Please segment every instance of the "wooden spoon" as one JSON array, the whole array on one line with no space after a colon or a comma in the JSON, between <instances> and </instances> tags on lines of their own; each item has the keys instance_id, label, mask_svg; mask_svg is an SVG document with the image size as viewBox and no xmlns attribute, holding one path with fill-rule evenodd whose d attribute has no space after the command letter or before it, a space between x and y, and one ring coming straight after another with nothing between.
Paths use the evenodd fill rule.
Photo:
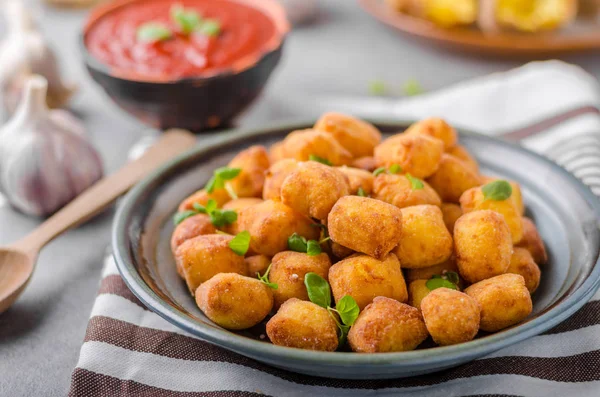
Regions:
<instances>
[{"instance_id":1,"label":"wooden spoon","mask_svg":"<svg viewBox=\"0 0 600 397\"><path fill-rule=\"evenodd\" d=\"M194 146L197 139L191 133L181 130L172 130L167 132L137 160L126 165L114 174L104 178L86 190L71 202L56 213L28 235L10 246L0 248L0 314L8 309L23 291L33 272L39 252L45 245L62 233L88 220L106 208L139 181L164 163Z\"/></svg>"}]
</instances>

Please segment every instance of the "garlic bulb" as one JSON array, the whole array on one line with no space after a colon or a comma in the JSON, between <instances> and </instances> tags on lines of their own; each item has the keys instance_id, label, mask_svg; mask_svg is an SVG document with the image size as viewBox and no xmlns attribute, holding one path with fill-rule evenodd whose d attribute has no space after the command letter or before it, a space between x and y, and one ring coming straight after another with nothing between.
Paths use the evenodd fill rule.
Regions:
<instances>
[{"instance_id":1,"label":"garlic bulb","mask_svg":"<svg viewBox=\"0 0 600 397\"><path fill-rule=\"evenodd\" d=\"M57 122L53 117L46 104L47 82L42 76L32 76L26 81L23 99L11 120L0 129L0 190L14 207L28 214L41 216L50 214L62 207L84 190L102 177L102 165L99 155L91 145L71 123L64 118Z\"/></svg>"},{"instance_id":2,"label":"garlic bulb","mask_svg":"<svg viewBox=\"0 0 600 397\"><path fill-rule=\"evenodd\" d=\"M2 93L3 109L6 114L11 114L15 109L19 101L24 82L29 75L36 74L44 76L48 82L47 104L53 108L60 107L66 103L73 93L75 89L74 85L67 83L62 79L56 58L44 37L34 24L25 4L20 0L4 0L2 6L3 15L8 27L7 35L0 45L0 89Z\"/></svg>"}]
</instances>

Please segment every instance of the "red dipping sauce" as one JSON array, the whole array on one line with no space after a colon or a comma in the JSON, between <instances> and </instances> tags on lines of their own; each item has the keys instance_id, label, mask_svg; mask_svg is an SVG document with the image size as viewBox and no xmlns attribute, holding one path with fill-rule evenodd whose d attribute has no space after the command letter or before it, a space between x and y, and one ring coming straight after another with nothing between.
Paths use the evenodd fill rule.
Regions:
<instances>
[{"instance_id":1,"label":"red dipping sauce","mask_svg":"<svg viewBox=\"0 0 600 397\"><path fill-rule=\"evenodd\" d=\"M275 20L260 9L252 5L253 1L239 0L142 0L138 1L121 1L116 4L122 4L103 14L101 8L97 17L90 20L85 37L85 44L91 55L110 67L113 75L136 80L159 81L172 81L187 77L208 76L231 70L236 71L243 70L258 61L261 55L279 44L282 34ZM221 27L219 36L207 36L197 32L187 35L180 32L177 25L170 17L171 7L177 3L187 9L198 12L202 18L219 20ZM159 22L169 27L174 34L172 38L162 41L148 43L137 40L138 27L148 22Z\"/></svg>"}]
</instances>

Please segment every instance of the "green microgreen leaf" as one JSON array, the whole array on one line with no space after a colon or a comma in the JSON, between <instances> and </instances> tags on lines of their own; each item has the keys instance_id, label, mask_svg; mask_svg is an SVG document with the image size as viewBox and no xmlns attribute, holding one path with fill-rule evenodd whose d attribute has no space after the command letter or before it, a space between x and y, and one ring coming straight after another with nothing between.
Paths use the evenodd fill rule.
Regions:
<instances>
[{"instance_id":1,"label":"green microgreen leaf","mask_svg":"<svg viewBox=\"0 0 600 397\"><path fill-rule=\"evenodd\" d=\"M460 278L458 274L458 273L451 271L446 271L443 273L443 277L449 281L456 285L460 282Z\"/></svg>"},{"instance_id":2,"label":"green microgreen leaf","mask_svg":"<svg viewBox=\"0 0 600 397\"><path fill-rule=\"evenodd\" d=\"M376 176L377 176L387 171L385 167L380 167L373 171L373 175Z\"/></svg>"},{"instance_id":3,"label":"green microgreen leaf","mask_svg":"<svg viewBox=\"0 0 600 397\"><path fill-rule=\"evenodd\" d=\"M249 248L250 242L251 237L249 231L242 231L235 236L229 243L230 249L235 253L240 256L244 256L247 252Z\"/></svg>"},{"instance_id":4,"label":"green microgreen leaf","mask_svg":"<svg viewBox=\"0 0 600 397\"><path fill-rule=\"evenodd\" d=\"M178 225L186 219L193 216L197 214L197 212L193 210L188 210L184 211L178 212L174 215L173 221L174 225Z\"/></svg>"},{"instance_id":5,"label":"green microgreen leaf","mask_svg":"<svg viewBox=\"0 0 600 397\"><path fill-rule=\"evenodd\" d=\"M229 180L233 179L239 175L242 170L239 168L222 167L217 169L216 169L214 173L215 175L223 180Z\"/></svg>"},{"instance_id":6,"label":"green microgreen leaf","mask_svg":"<svg viewBox=\"0 0 600 397\"><path fill-rule=\"evenodd\" d=\"M502 201L507 199L511 197L512 193L512 187L508 181L502 180L496 180L485 185L481 188L484 196L484 200Z\"/></svg>"},{"instance_id":7,"label":"green microgreen leaf","mask_svg":"<svg viewBox=\"0 0 600 397\"><path fill-rule=\"evenodd\" d=\"M259 272L256 273L258 279L269 287L273 289L278 289L278 284L276 283L271 283L268 276L271 268L272 264L270 264L264 274L261 276Z\"/></svg>"},{"instance_id":8,"label":"green microgreen leaf","mask_svg":"<svg viewBox=\"0 0 600 397\"><path fill-rule=\"evenodd\" d=\"M361 197L368 197L368 195L367 195L362 187L359 187L357 191L357 195Z\"/></svg>"},{"instance_id":9,"label":"green microgreen leaf","mask_svg":"<svg viewBox=\"0 0 600 397\"><path fill-rule=\"evenodd\" d=\"M331 318L333 319L340 331L338 338L338 348L342 346L346 341L348 333L351 326L343 324L340 320L341 316L337 310L327 306L327 310Z\"/></svg>"},{"instance_id":10,"label":"green microgreen leaf","mask_svg":"<svg viewBox=\"0 0 600 397\"><path fill-rule=\"evenodd\" d=\"M336 310L340 317L343 323L348 326L352 326L359 315L360 309L355 300L350 295L346 295L336 303Z\"/></svg>"},{"instance_id":11,"label":"green microgreen leaf","mask_svg":"<svg viewBox=\"0 0 600 397\"><path fill-rule=\"evenodd\" d=\"M441 278L432 278L426 282L426 285L429 290L432 291L438 288L442 288L442 287L451 289L458 290L458 289L457 285L453 283L448 280Z\"/></svg>"},{"instance_id":12,"label":"green microgreen leaf","mask_svg":"<svg viewBox=\"0 0 600 397\"><path fill-rule=\"evenodd\" d=\"M293 233L288 239L288 248L293 251L298 252L306 253L308 248L308 243L306 239L302 236L301 236L296 233Z\"/></svg>"},{"instance_id":13,"label":"green microgreen leaf","mask_svg":"<svg viewBox=\"0 0 600 397\"><path fill-rule=\"evenodd\" d=\"M201 213L206 214L207 212L207 211L206 207L201 205L202 204L197 203L193 203L193 205L192 205L194 209L197 213Z\"/></svg>"},{"instance_id":14,"label":"green microgreen leaf","mask_svg":"<svg viewBox=\"0 0 600 397\"><path fill-rule=\"evenodd\" d=\"M206 204L205 209L207 213L210 213L217 209L217 204L216 200L212 199L209 199Z\"/></svg>"},{"instance_id":15,"label":"green microgreen leaf","mask_svg":"<svg viewBox=\"0 0 600 397\"><path fill-rule=\"evenodd\" d=\"M239 198L237 194L229 182L228 184L228 182L224 184L224 186L231 199L236 200Z\"/></svg>"},{"instance_id":16,"label":"green microgreen leaf","mask_svg":"<svg viewBox=\"0 0 600 397\"><path fill-rule=\"evenodd\" d=\"M392 164L389 168L389 172L392 174L397 174L400 172L402 172L402 167L398 164Z\"/></svg>"},{"instance_id":17,"label":"green microgreen leaf","mask_svg":"<svg viewBox=\"0 0 600 397\"><path fill-rule=\"evenodd\" d=\"M316 273L310 272L305 275L304 283L307 289L308 294L310 301L324 308L328 308L331 304L331 292L330 287L327 281Z\"/></svg>"},{"instance_id":18,"label":"green microgreen leaf","mask_svg":"<svg viewBox=\"0 0 600 397\"><path fill-rule=\"evenodd\" d=\"M332 164L328 159L315 155L311 154L310 156L309 154L309 160L312 161L318 162L329 166L332 166Z\"/></svg>"},{"instance_id":19,"label":"green microgreen leaf","mask_svg":"<svg viewBox=\"0 0 600 397\"><path fill-rule=\"evenodd\" d=\"M226 180L230 180L238 176L242 169L238 168L221 167L215 170L213 175L204 188L208 193L212 193L215 189L224 188Z\"/></svg>"},{"instance_id":20,"label":"green microgreen leaf","mask_svg":"<svg viewBox=\"0 0 600 397\"><path fill-rule=\"evenodd\" d=\"M218 209L208 213L212 224L217 227L220 227L234 223L237 219L237 213L232 210L218 210Z\"/></svg>"},{"instance_id":21,"label":"green microgreen leaf","mask_svg":"<svg viewBox=\"0 0 600 397\"><path fill-rule=\"evenodd\" d=\"M388 90L387 91L386 83L382 80L372 80L369 84L369 92L371 95L380 96L386 95Z\"/></svg>"},{"instance_id":22,"label":"green microgreen leaf","mask_svg":"<svg viewBox=\"0 0 600 397\"><path fill-rule=\"evenodd\" d=\"M180 5L176 4L171 7L170 13L172 20L176 23L180 30L185 34L189 34L196 30L200 27L201 23L201 17L196 11L187 9Z\"/></svg>"},{"instance_id":23,"label":"green microgreen leaf","mask_svg":"<svg viewBox=\"0 0 600 397\"><path fill-rule=\"evenodd\" d=\"M314 240L309 240L307 243L307 248L306 253L310 256L315 256L321 254L322 251L319 242Z\"/></svg>"},{"instance_id":24,"label":"green microgreen leaf","mask_svg":"<svg viewBox=\"0 0 600 397\"><path fill-rule=\"evenodd\" d=\"M414 96L419 95L425 92L425 91L421 85L417 80L413 79L408 79L404 84L402 88L403 93L407 96Z\"/></svg>"},{"instance_id":25,"label":"green microgreen leaf","mask_svg":"<svg viewBox=\"0 0 600 397\"><path fill-rule=\"evenodd\" d=\"M136 34L137 40L143 42L152 42L163 41L171 38L173 34L169 28L165 25L161 23L157 22L148 22L138 27Z\"/></svg>"},{"instance_id":26,"label":"green microgreen leaf","mask_svg":"<svg viewBox=\"0 0 600 397\"><path fill-rule=\"evenodd\" d=\"M196 30L196 31L204 35L209 36L218 36L221 31L221 24L218 20L212 19L204 19Z\"/></svg>"},{"instance_id":27,"label":"green microgreen leaf","mask_svg":"<svg viewBox=\"0 0 600 397\"><path fill-rule=\"evenodd\" d=\"M424 184L422 180L418 178L412 176L411 174L407 173L406 176L410 183L413 190L419 190L424 188Z\"/></svg>"}]
</instances>

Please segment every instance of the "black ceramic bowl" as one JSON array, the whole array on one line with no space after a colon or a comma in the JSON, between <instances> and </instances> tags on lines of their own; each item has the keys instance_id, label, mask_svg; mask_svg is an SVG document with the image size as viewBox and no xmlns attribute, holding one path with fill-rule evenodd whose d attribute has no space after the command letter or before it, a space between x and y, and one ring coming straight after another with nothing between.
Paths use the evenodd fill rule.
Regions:
<instances>
[{"instance_id":1,"label":"black ceramic bowl","mask_svg":"<svg viewBox=\"0 0 600 397\"><path fill-rule=\"evenodd\" d=\"M164 82L147 81L119 76L107 65L101 62L90 53L85 45L87 33L98 19L116 9L141 0L117 0L100 6L92 11L85 26L80 42L86 68L92 77L119 106L146 124L160 129L175 128L185 128L196 132L229 125L233 119L249 106L262 90L272 72L280 60L285 36L289 29L285 11L276 0L236 0L235 1L258 8L273 20L275 27L274 37L259 51L244 62L246 66L240 70L230 70L214 75L193 77Z\"/></svg>"}]
</instances>

